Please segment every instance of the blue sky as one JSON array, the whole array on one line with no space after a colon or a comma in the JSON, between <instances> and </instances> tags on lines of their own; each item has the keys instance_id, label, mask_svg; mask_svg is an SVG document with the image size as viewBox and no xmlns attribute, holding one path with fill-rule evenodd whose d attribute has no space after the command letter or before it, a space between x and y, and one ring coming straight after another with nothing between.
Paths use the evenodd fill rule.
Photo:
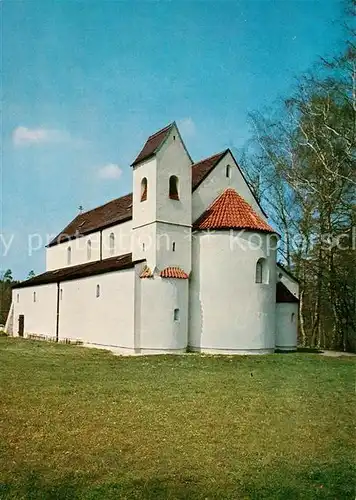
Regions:
<instances>
[{"instance_id":1,"label":"blue sky","mask_svg":"<svg viewBox=\"0 0 356 500\"><path fill-rule=\"evenodd\" d=\"M296 76L310 68L319 55L335 54L342 41L342 28L338 22L342 14L342 3L336 0L162 1L153 2L17 0L5 0L1 3L3 31L2 40L2 221L0 247L1 269L11 268L16 278L23 279L32 268L37 274L45 270L44 248L29 253L28 243L30 235L39 234L45 245L47 236L59 232L78 212L79 205L89 209L131 191L131 171L129 166L148 135L176 119L193 160L198 160L230 146L241 147L249 136L248 112L268 106L288 92ZM40 245L39 237L32 236L33 246Z\"/></svg>"}]
</instances>

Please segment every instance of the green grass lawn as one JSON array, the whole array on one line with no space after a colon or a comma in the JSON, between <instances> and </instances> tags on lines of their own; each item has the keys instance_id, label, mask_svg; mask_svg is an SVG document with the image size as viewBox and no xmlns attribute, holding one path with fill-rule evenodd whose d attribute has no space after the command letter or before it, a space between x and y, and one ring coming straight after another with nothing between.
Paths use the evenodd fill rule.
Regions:
<instances>
[{"instance_id":1,"label":"green grass lawn","mask_svg":"<svg viewBox=\"0 0 356 500\"><path fill-rule=\"evenodd\" d=\"M35 341L0 338L0 383L1 393L0 416L0 499L131 499L257 499L355 499L355 398L354 393L355 363L353 358L334 359L312 354L278 354L265 356L217 357L190 354L185 356L117 357L107 352Z\"/></svg>"}]
</instances>

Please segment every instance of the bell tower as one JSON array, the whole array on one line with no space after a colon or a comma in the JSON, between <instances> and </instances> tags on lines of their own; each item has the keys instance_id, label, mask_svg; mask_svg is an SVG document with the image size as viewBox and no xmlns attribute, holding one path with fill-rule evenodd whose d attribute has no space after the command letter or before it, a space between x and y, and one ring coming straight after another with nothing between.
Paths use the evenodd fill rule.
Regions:
<instances>
[{"instance_id":1,"label":"bell tower","mask_svg":"<svg viewBox=\"0 0 356 500\"><path fill-rule=\"evenodd\" d=\"M149 137L140 153L132 165L133 169L133 260L146 259L147 265L150 269L162 271L168 267L179 267L189 274L191 267L191 235L192 213L192 183L191 179L192 161L182 140L177 126L175 122Z\"/></svg>"}]
</instances>

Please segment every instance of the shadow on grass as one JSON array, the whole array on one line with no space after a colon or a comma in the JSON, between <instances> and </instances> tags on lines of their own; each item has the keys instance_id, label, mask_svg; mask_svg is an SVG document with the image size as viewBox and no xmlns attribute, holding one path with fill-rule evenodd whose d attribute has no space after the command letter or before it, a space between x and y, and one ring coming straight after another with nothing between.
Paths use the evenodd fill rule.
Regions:
<instances>
[{"instance_id":1,"label":"shadow on grass","mask_svg":"<svg viewBox=\"0 0 356 500\"><path fill-rule=\"evenodd\" d=\"M323 352L322 350L316 348L308 347L299 347L295 350L291 350L287 351L285 350L275 349L275 353L278 354L284 354L289 355L287 354L304 353L314 353L319 354Z\"/></svg>"},{"instance_id":2,"label":"shadow on grass","mask_svg":"<svg viewBox=\"0 0 356 500\"><path fill-rule=\"evenodd\" d=\"M297 350L297 352L304 353L322 353L323 351L317 348L309 347L298 347Z\"/></svg>"},{"instance_id":3,"label":"shadow on grass","mask_svg":"<svg viewBox=\"0 0 356 500\"><path fill-rule=\"evenodd\" d=\"M71 475L51 481L46 479L37 472L28 473L22 480L18 477L18 482L11 484L0 484L0 500L7 500L142 500L222 500L262 500L288 500L301 499L305 500L324 499L341 499L345 500L354 499L355 485L355 468L349 464L340 463L330 467L311 467L301 472L293 472L277 467L273 470L264 470L248 478L238 478L235 483L230 478L224 476L208 479L200 477L170 475L145 480L139 479L128 482L124 478L108 483L96 484L92 476Z\"/></svg>"}]
</instances>

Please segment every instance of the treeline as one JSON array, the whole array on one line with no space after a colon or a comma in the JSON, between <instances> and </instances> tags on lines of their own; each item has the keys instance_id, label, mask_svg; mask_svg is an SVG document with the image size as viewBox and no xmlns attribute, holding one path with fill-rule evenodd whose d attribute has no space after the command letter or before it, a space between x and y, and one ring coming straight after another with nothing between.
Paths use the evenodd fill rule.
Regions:
<instances>
[{"instance_id":1,"label":"treeline","mask_svg":"<svg viewBox=\"0 0 356 500\"><path fill-rule=\"evenodd\" d=\"M19 282L13 279L12 271L8 268L6 271L0 274L0 325L5 325L7 319L8 313L10 309L12 297L12 286ZM33 271L30 271L27 278L28 279L36 275Z\"/></svg>"},{"instance_id":2,"label":"treeline","mask_svg":"<svg viewBox=\"0 0 356 500\"><path fill-rule=\"evenodd\" d=\"M250 117L253 130L253 138L244 151L243 165L256 192L282 236L280 250L281 260L301 281L300 310L300 344L325 348L356 351L356 211L355 207L356 179L356 55L354 22L356 1L348 2L349 22L345 24L346 39L343 52L329 60L321 60L310 74L302 76L289 97L280 101L273 110L252 113Z\"/></svg>"}]
</instances>

